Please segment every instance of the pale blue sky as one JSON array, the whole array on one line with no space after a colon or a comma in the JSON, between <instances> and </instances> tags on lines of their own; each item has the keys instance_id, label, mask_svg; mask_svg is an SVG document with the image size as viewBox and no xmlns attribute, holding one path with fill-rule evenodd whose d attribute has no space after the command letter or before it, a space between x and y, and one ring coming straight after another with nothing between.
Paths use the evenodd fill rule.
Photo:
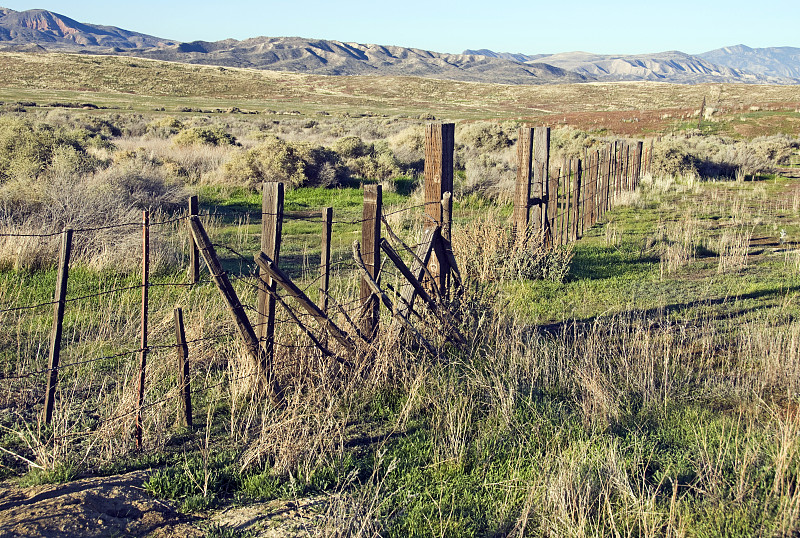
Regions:
<instances>
[{"instance_id":1,"label":"pale blue sky","mask_svg":"<svg viewBox=\"0 0 800 538\"><path fill-rule=\"evenodd\" d=\"M784 46L800 47L800 0L764 0L757 2L738 0L694 0L605 2L598 0L474 1L398 0L385 2L356 0L257 1L253 0L135 1L84 0L74 1L43 0L37 3L0 0L0 5L19 11L36 8L47 9L86 23L108 25L180 41L238 39L260 36L295 36L421 48L438 52L459 53L468 48L530 54L563 52L581 50L598 53L629 54L679 50L690 54L741 43L753 47Z\"/></svg>"}]
</instances>

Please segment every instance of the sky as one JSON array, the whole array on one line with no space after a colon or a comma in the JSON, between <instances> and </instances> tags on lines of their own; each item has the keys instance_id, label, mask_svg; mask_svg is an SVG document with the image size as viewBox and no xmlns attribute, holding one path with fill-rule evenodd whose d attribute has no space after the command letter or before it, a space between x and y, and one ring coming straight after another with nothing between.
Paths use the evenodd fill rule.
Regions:
<instances>
[{"instance_id":1,"label":"sky","mask_svg":"<svg viewBox=\"0 0 800 538\"><path fill-rule=\"evenodd\" d=\"M800 1L796 0L718 0L626 1L610 2L578 0L481 1L469 0L406 0L390 2L351 0L306 0L299 2L265 0L121 1L96 0L23 2L0 0L1 6L19 11L30 9L46 9L85 23L107 25L178 41L238 39L261 36L293 36L361 43L410 47L446 53L460 53L467 49L488 49L498 52L546 54L579 50L601 54L639 54L675 50L695 54L726 46L744 44L751 47L800 46Z\"/></svg>"}]
</instances>

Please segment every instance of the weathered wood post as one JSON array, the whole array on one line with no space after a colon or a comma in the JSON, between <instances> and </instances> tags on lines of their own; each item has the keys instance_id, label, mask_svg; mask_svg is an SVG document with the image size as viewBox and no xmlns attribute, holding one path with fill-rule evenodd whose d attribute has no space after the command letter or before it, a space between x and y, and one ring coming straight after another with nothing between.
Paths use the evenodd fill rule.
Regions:
<instances>
[{"instance_id":1,"label":"weathered wood post","mask_svg":"<svg viewBox=\"0 0 800 538\"><path fill-rule=\"evenodd\" d=\"M568 244L571 239L571 228L574 218L572 215L572 208L574 197L573 166L573 159L567 160L565 159L565 188L566 192L564 212L565 213L564 228L564 244Z\"/></svg>"},{"instance_id":2,"label":"weathered wood post","mask_svg":"<svg viewBox=\"0 0 800 538\"><path fill-rule=\"evenodd\" d=\"M534 129L533 174L532 197L539 202L533 206L531 218L534 226L534 233L543 234L550 234L550 226L547 209L549 189L548 173L549 169L550 137L550 127L536 127Z\"/></svg>"},{"instance_id":3,"label":"weathered wood post","mask_svg":"<svg viewBox=\"0 0 800 538\"><path fill-rule=\"evenodd\" d=\"M138 387L137 396L137 411L135 429L136 449L142 449L143 425L143 416L142 412L144 403L145 387L146 364L148 351L148 305L149 283L149 211L143 211L143 232L142 285L141 320Z\"/></svg>"},{"instance_id":4,"label":"weathered wood post","mask_svg":"<svg viewBox=\"0 0 800 538\"><path fill-rule=\"evenodd\" d=\"M526 238L530 222L529 218L531 202L531 186L534 130L530 126L519 127L517 146L517 172L513 212L514 232L517 238Z\"/></svg>"},{"instance_id":5,"label":"weathered wood post","mask_svg":"<svg viewBox=\"0 0 800 538\"><path fill-rule=\"evenodd\" d=\"M549 224L548 229L548 245L555 246L558 242L559 228L559 224L557 220L558 214L559 188L559 179L560 171L557 170L555 174L550 174L548 190L547 211L547 219Z\"/></svg>"},{"instance_id":6,"label":"weathered wood post","mask_svg":"<svg viewBox=\"0 0 800 538\"><path fill-rule=\"evenodd\" d=\"M425 230L431 230L443 224L443 220L441 200L446 192L452 192L453 186L454 130L456 124L446 123L444 124L427 124L426 129L424 178L426 212ZM449 270L449 263L445 254L441 248L435 250L428 263L428 269L435 281L433 284L440 295L447 296L446 284Z\"/></svg>"},{"instance_id":7,"label":"weathered wood post","mask_svg":"<svg viewBox=\"0 0 800 538\"><path fill-rule=\"evenodd\" d=\"M180 395L178 409L178 424L184 426L192 428L192 410L190 380L190 373L188 357L188 346L186 340L182 309L179 307L174 308L174 320L178 366L177 374L178 382L178 391Z\"/></svg>"},{"instance_id":8,"label":"weathered wood post","mask_svg":"<svg viewBox=\"0 0 800 538\"><path fill-rule=\"evenodd\" d=\"M187 230L189 233L189 240L190 244L189 251L189 280L191 284L196 284L199 282L200 260L199 250L191 232L191 226L187 221ZM199 200L197 195L192 195L188 201L189 217L195 216L199 216Z\"/></svg>"},{"instance_id":9,"label":"weathered wood post","mask_svg":"<svg viewBox=\"0 0 800 538\"><path fill-rule=\"evenodd\" d=\"M45 398L45 411L44 420L46 424L51 424L54 405L55 394L57 386L64 313L66 301L69 266L72 244L73 229L65 228L62 233L58 272L54 298L53 326L51 331L48 366L48 377Z\"/></svg>"},{"instance_id":10,"label":"weathered wood post","mask_svg":"<svg viewBox=\"0 0 800 538\"><path fill-rule=\"evenodd\" d=\"M615 157L615 198L617 198L621 195L622 191L623 165L623 142L619 140L614 142L615 148L614 147Z\"/></svg>"},{"instance_id":11,"label":"weathered wood post","mask_svg":"<svg viewBox=\"0 0 800 538\"><path fill-rule=\"evenodd\" d=\"M574 179L574 191L572 213L572 218L571 241L575 241L579 238L580 222L580 203L582 184L582 162L579 158L575 160Z\"/></svg>"},{"instance_id":12,"label":"weathered wood post","mask_svg":"<svg viewBox=\"0 0 800 538\"><path fill-rule=\"evenodd\" d=\"M634 168L634 189L638 189L642 174L643 152L644 141L637 141L635 149Z\"/></svg>"},{"instance_id":13,"label":"weathered wood post","mask_svg":"<svg viewBox=\"0 0 800 538\"><path fill-rule=\"evenodd\" d=\"M228 310L240 333L244 344L256 367L261 369L262 373L267 376L271 375L271 362L267 361L265 354L261 352L259 340L252 326L236 293L220 263L213 245L198 217L192 217L190 221L192 226L192 232L211 275L221 295L227 306ZM260 288L265 281L260 279Z\"/></svg>"},{"instance_id":14,"label":"weathered wood post","mask_svg":"<svg viewBox=\"0 0 800 538\"><path fill-rule=\"evenodd\" d=\"M319 303L320 309L326 316L328 312L330 275L331 247L331 237L333 214L333 207L327 207L322 210L322 228L321 247L320 270L320 299Z\"/></svg>"},{"instance_id":15,"label":"weathered wood post","mask_svg":"<svg viewBox=\"0 0 800 538\"><path fill-rule=\"evenodd\" d=\"M373 279L377 281L380 264L380 246L382 191L381 185L365 185L362 221L362 238L361 243L363 247L362 256L367 271ZM376 336L378 327L380 302L379 298L374 295L372 289L363 275L360 282L360 297L363 310L360 329L366 339L371 340Z\"/></svg>"},{"instance_id":16,"label":"weathered wood post","mask_svg":"<svg viewBox=\"0 0 800 538\"><path fill-rule=\"evenodd\" d=\"M281 240L284 206L284 185L280 182L265 182L262 187L262 216L261 249L271 260L278 264ZM273 279L259 270L259 276L260 284L258 293L257 316L257 334L267 361L272 361L274 354L274 338L276 303L273 294L276 290L276 284Z\"/></svg>"}]
</instances>

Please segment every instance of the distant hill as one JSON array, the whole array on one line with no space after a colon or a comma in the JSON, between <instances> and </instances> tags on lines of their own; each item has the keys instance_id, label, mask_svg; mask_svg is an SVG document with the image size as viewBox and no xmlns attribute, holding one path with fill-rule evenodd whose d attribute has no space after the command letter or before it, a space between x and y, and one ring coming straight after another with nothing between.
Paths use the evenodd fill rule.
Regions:
<instances>
[{"instance_id":1,"label":"distant hill","mask_svg":"<svg viewBox=\"0 0 800 538\"><path fill-rule=\"evenodd\" d=\"M49 48L99 47L106 48L134 49L145 47L155 47L172 45L176 42L125 30L110 26L102 26L81 23L69 18L49 11L38 9L19 12L5 8L0 8L0 42L9 42L15 45L38 45Z\"/></svg>"},{"instance_id":2,"label":"distant hill","mask_svg":"<svg viewBox=\"0 0 800 538\"><path fill-rule=\"evenodd\" d=\"M788 47L752 48L742 45L738 45L718 49L698 55L709 62L769 77L800 79L800 48Z\"/></svg>"},{"instance_id":3,"label":"distant hill","mask_svg":"<svg viewBox=\"0 0 800 538\"><path fill-rule=\"evenodd\" d=\"M214 42L199 41L154 49L128 52L136 55L154 59L226 66L276 70L328 75L369 75L414 76L465 81L502 83L509 84L566 83L584 82L592 78L553 66L539 63L523 63L477 55L461 55L443 54L417 49L391 46L369 45L328 40L314 40L296 37L259 37L241 41L229 40Z\"/></svg>"},{"instance_id":4,"label":"distant hill","mask_svg":"<svg viewBox=\"0 0 800 538\"><path fill-rule=\"evenodd\" d=\"M285 71L324 75L358 75L413 76L451 80L511 84L540 84L603 81L657 81L677 83L703 83L710 82L800 84L800 48L751 49L741 45L694 56L676 51L638 55L601 55L584 52L572 52L549 55L494 52L487 49L468 50L461 54L445 54L412 48L290 37L257 37L240 41L231 39L214 42L198 41L183 43L113 27L82 23L50 11L38 9L20 12L0 7L0 49L27 52L45 52L49 50L133 56L185 63Z\"/></svg>"}]
</instances>

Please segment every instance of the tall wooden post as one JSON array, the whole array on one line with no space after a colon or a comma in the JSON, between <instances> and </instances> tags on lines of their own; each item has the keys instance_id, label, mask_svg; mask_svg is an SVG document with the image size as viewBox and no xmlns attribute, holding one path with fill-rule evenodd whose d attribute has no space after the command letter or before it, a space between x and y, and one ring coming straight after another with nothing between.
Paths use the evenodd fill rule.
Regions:
<instances>
[{"instance_id":1,"label":"tall wooden post","mask_svg":"<svg viewBox=\"0 0 800 538\"><path fill-rule=\"evenodd\" d=\"M531 202L531 185L534 129L527 127L519 127L517 146L517 172L514 202L514 214L513 218L515 234L519 237L525 237L530 223L529 219Z\"/></svg>"},{"instance_id":2,"label":"tall wooden post","mask_svg":"<svg viewBox=\"0 0 800 538\"><path fill-rule=\"evenodd\" d=\"M73 229L65 228L62 233L57 282L54 296L55 300L53 318L53 324L50 337L50 343L48 367L48 378L45 396L45 414L44 419L46 424L51 424L54 405L55 394L57 386L64 313L66 301L69 262L71 253Z\"/></svg>"},{"instance_id":3,"label":"tall wooden post","mask_svg":"<svg viewBox=\"0 0 800 538\"><path fill-rule=\"evenodd\" d=\"M580 201L582 189L582 163L580 159L575 160L574 179L574 191L572 213L572 219L571 240L576 242L579 237L580 223Z\"/></svg>"},{"instance_id":4,"label":"tall wooden post","mask_svg":"<svg viewBox=\"0 0 800 538\"><path fill-rule=\"evenodd\" d=\"M574 184L572 180L573 174L573 163L572 159L568 160L565 159L565 189L566 191L564 213L565 213L564 228L564 244L568 244L571 239L571 226L574 219L571 214L574 197Z\"/></svg>"},{"instance_id":5,"label":"tall wooden post","mask_svg":"<svg viewBox=\"0 0 800 538\"><path fill-rule=\"evenodd\" d=\"M141 324L140 343L140 353L138 387L137 398L137 411L135 429L136 449L142 449L143 425L143 416L142 411L144 403L146 365L148 350L148 306L149 284L149 211L143 211L143 245L142 278Z\"/></svg>"},{"instance_id":6,"label":"tall wooden post","mask_svg":"<svg viewBox=\"0 0 800 538\"><path fill-rule=\"evenodd\" d=\"M642 174L643 152L644 141L637 141L635 149L634 170L634 188L638 189L638 188Z\"/></svg>"},{"instance_id":7,"label":"tall wooden post","mask_svg":"<svg viewBox=\"0 0 800 538\"><path fill-rule=\"evenodd\" d=\"M426 212L425 231L443 225L443 220L441 200L446 192L453 192L454 123L428 124L426 128L424 179ZM433 284L441 295L446 295L446 284L449 271L449 263L445 254L441 249L435 249L428 263L428 269L435 281Z\"/></svg>"},{"instance_id":8,"label":"tall wooden post","mask_svg":"<svg viewBox=\"0 0 800 538\"><path fill-rule=\"evenodd\" d=\"M382 189L381 185L364 185L364 198L362 222L362 258L370 276L377 281L380 264L380 241L381 221ZM361 330L366 339L370 340L375 337L378 328L380 303L379 298L374 295L365 277L362 276L360 287L360 297L363 308L363 316L361 320Z\"/></svg>"},{"instance_id":9,"label":"tall wooden post","mask_svg":"<svg viewBox=\"0 0 800 538\"><path fill-rule=\"evenodd\" d=\"M262 222L261 249L274 263L278 264L282 231L284 204L284 185L280 182L265 182L263 186L262 205ZM262 282L259 287L258 298L257 334L267 361L272 361L274 354L274 337L276 302L272 294L277 291L277 286L273 279L259 270L259 278Z\"/></svg>"},{"instance_id":10,"label":"tall wooden post","mask_svg":"<svg viewBox=\"0 0 800 538\"><path fill-rule=\"evenodd\" d=\"M550 127L534 127L533 174L532 195L534 199L539 199L539 204L533 206L531 217L534 227L534 233L549 233L549 229L550 225L548 219L547 205L549 184L548 179L550 144Z\"/></svg>"},{"instance_id":11,"label":"tall wooden post","mask_svg":"<svg viewBox=\"0 0 800 538\"><path fill-rule=\"evenodd\" d=\"M557 218L558 214L559 184L559 179L560 171L550 176L549 178L547 207L548 233L548 240L550 245L553 246L557 244L559 230Z\"/></svg>"},{"instance_id":12,"label":"tall wooden post","mask_svg":"<svg viewBox=\"0 0 800 538\"><path fill-rule=\"evenodd\" d=\"M615 193L616 197L620 196L622 192L623 164L623 151L624 147L622 141L618 140L614 142L615 162Z\"/></svg>"},{"instance_id":13,"label":"tall wooden post","mask_svg":"<svg viewBox=\"0 0 800 538\"><path fill-rule=\"evenodd\" d=\"M333 207L327 207L322 210L322 228L321 247L320 270L320 300L319 305L322 312L327 315L329 300L329 295L328 297L330 279L331 243L331 238L333 211Z\"/></svg>"},{"instance_id":14,"label":"tall wooden post","mask_svg":"<svg viewBox=\"0 0 800 538\"><path fill-rule=\"evenodd\" d=\"M192 410L188 355L188 346L186 340L182 309L177 306L174 310L174 320L176 340L176 346L178 362L178 391L180 395L179 400L178 421L180 425L192 428Z\"/></svg>"},{"instance_id":15,"label":"tall wooden post","mask_svg":"<svg viewBox=\"0 0 800 538\"><path fill-rule=\"evenodd\" d=\"M189 253L189 280L191 284L195 284L199 282L200 262L200 256L198 248L193 236L189 222L187 222L187 229L189 233L189 240L190 244ZM199 214L199 204L198 195L190 196L188 203L189 209L189 217L196 216Z\"/></svg>"}]
</instances>

